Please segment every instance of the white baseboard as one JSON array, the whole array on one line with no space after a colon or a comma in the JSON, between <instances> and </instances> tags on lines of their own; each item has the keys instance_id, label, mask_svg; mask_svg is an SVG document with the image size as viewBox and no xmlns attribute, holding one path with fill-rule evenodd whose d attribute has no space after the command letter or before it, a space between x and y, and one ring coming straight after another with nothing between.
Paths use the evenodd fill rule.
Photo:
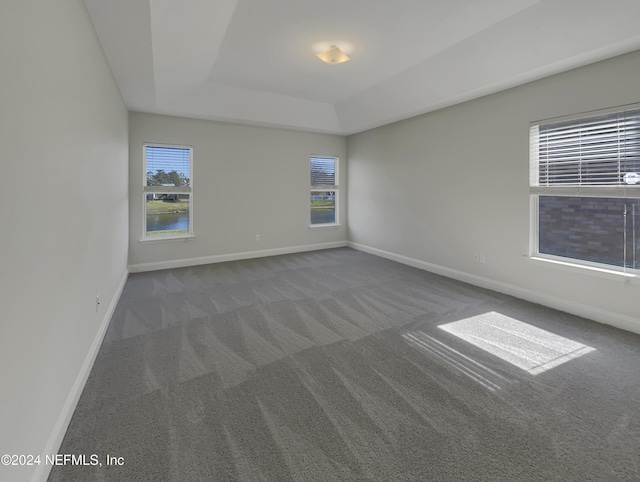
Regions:
<instances>
[{"instance_id":1,"label":"white baseboard","mask_svg":"<svg viewBox=\"0 0 640 482\"><path fill-rule=\"evenodd\" d=\"M624 315L545 294L513 285L504 283L461 271L434 264L376 248L353 242L347 242L349 247L441 275L461 281L539 304L628 331L640 334L640 320Z\"/></svg>"},{"instance_id":2,"label":"white baseboard","mask_svg":"<svg viewBox=\"0 0 640 482\"><path fill-rule=\"evenodd\" d=\"M182 259L130 265L128 270L132 273L193 266L239 260L249 259L295 253L318 250L342 247L348 246L346 241L333 242L269 249L207 256L203 257Z\"/></svg>"},{"instance_id":3,"label":"white baseboard","mask_svg":"<svg viewBox=\"0 0 640 482\"><path fill-rule=\"evenodd\" d=\"M127 269L109 305L101 322L97 332L74 383L67 397L45 447L41 456L57 454L63 440L76 407L85 386L112 317L125 285L129 274ZM31 482L44 482L48 478L52 465L43 463L36 467L31 478Z\"/></svg>"}]
</instances>

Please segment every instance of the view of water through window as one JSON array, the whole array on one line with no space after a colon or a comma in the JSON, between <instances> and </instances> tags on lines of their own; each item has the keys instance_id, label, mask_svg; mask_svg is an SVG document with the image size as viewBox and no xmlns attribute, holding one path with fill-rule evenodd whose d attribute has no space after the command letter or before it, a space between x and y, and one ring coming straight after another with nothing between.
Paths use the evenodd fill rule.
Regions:
<instances>
[{"instance_id":1,"label":"view of water through window","mask_svg":"<svg viewBox=\"0 0 640 482\"><path fill-rule=\"evenodd\" d=\"M159 214L155 215L147 215L147 230L150 231L183 230L188 230L189 222L189 218L188 214Z\"/></svg>"},{"instance_id":2,"label":"view of water through window","mask_svg":"<svg viewBox=\"0 0 640 482\"><path fill-rule=\"evenodd\" d=\"M320 224L331 224L335 223L335 208L333 209L311 209L311 225Z\"/></svg>"},{"instance_id":3,"label":"view of water through window","mask_svg":"<svg viewBox=\"0 0 640 482\"><path fill-rule=\"evenodd\" d=\"M190 196L182 194L177 195L169 194L155 194L153 195L148 195L146 203L146 228L147 236L174 235L182 235L190 233L189 226Z\"/></svg>"}]
</instances>

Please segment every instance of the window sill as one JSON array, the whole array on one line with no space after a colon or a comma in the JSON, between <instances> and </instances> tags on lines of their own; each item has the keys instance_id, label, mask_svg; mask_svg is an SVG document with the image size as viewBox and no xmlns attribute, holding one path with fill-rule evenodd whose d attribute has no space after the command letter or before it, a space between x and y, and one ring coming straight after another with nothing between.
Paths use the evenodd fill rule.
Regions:
<instances>
[{"instance_id":1,"label":"window sill","mask_svg":"<svg viewBox=\"0 0 640 482\"><path fill-rule=\"evenodd\" d=\"M153 244L173 242L179 242L181 241L186 242L194 239L196 235L185 235L183 236L171 236L163 237L143 238L139 240L139 244Z\"/></svg>"},{"instance_id":2,"label":"window sill","mask_svg":"<svg viewBox=\"0 0 640 482\"><path fill-rule=\"evenodd\" d=\"M579 274L583 274L596 276L616 280L623 280L626 282L640 283L640 272L637 270L628 270L624 272L620 269L613 269L577 263L564 260L548 258L539 256L528 256L527 259L534 264L543 263L551 267Z\"/></svg>"},{"instance_id":3,"label":"window sill","mask_svg":"<svg viewBox=\"0 0 640 482\"><path fill-rule=\"evenodd\" d=\"M333 223L331 224L322 224L310 225L309 228L311 230L319 229L332 228L337 228L341 227L341 224L337 224Z\"/></svg>"}]
</instances>

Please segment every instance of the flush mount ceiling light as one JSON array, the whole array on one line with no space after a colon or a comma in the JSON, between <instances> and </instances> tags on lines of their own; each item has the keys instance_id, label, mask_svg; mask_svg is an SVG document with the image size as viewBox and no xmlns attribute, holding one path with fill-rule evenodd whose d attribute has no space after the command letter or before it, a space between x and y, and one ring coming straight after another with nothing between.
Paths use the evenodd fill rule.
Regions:
<instances>
[{"instance_id":1,"label":"flush mount ceiling light","mask_svg":"<svg viewBox=\"0 0 640 482\"><path fill-rule=\"evenodd\" d=\"M316 54L317 57L323 61L328 64L337 64L345 62L351 60L348 56L341 51L337 46L333 45L327 51Z\"/></svg>"}]
</instances>

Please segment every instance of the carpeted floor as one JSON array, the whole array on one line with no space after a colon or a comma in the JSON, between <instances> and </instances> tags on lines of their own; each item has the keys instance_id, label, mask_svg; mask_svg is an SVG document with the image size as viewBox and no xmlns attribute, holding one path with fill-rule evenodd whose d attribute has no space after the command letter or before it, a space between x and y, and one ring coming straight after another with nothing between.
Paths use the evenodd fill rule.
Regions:
<instances>
[{"instance_id":1,"label":"carpeted floor","mask_svg":"<svg viewBox=\"0 0 640 482\"><path fill-rule=\"evenodd\" d=\"M103 466L57 466L52 470L49 481L459 481L590 481L640 480L640 336L632 334L346 248L130 275L59 453L97 455ZM105 455L121 457L124 465L105 466Z\"/></svg>"}]
</instances>

